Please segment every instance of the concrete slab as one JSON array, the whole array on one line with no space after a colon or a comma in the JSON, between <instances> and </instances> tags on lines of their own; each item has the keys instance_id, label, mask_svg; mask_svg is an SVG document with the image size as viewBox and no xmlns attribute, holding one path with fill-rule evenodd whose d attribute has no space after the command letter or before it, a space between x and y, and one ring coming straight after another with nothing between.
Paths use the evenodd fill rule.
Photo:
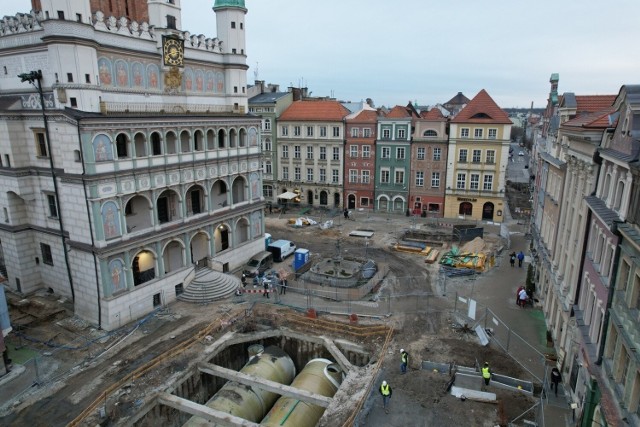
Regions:
<instances>
[{"instance_id":1,"label":"concrete slab","mask_svg":"<svg viewBox=\"0 0 640 427\"><path fill-rule=\"evenodd\" d=\"M254 423L238 417L198 404L186 399L163 392L158 395L158 402L163 405L194 415L221 426L230 427L240 426L245 427L259 427L259 424Z\"/></svg>"},{"instance_id":2,"label":"concrete slab","mask_svg":"<svg viewBox=\"0 0 640 427\"><path fill-rule=\"evenodd\" d=\"M354 230L349 233L349 236L355 237L370 238L374 235L374 232L370 231L366 231Z\"/></svg>"},{"instance_id":3,"label":"concrete slab","mask_svg":"<svg viewBox=\"0 0 640 427\"><path fill-rule=\"evenodd\" d=\"M451 390L451 395L455 396L455 397L459 398L463 396L470 399L480 399L490 401L496 401L497 397L495 393L486 392L469 389L464 388L456 386L453 386Z\"/></svg>"}]
</instances>

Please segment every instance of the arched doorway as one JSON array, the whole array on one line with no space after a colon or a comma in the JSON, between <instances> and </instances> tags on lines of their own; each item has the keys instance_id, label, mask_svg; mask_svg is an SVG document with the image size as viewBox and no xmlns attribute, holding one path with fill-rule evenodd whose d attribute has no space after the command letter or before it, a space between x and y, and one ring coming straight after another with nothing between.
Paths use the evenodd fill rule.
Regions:
<instances>
[{"instance_id":1,"label":"arched doorway","mask_svg":"<svg viewBox=\"0 0 640 427\"><path fill-rule=\"evenodd\" d=\"M334 206L336 207L340 206L340 200L341 198L340 193L336 193L338 192L334 193Z\"/></svg>"},{"instance_id":2,"label":"arched doorway","mask_svg":"<svg viewBox=\"0 0 640 427\"><path fill-rule=\"evenodd\" d=\"M174 271L178 270L184 266L184 256L183 254L184 250L183 246L180 242L176 241L172 241L165 247L163 255L164 270L165 274Z\"/></svg>"},{"instance_id":3,"label":"arched doorway","mask_svg":"<svg viewBox=\"0 0 640 427\"><path fill-rule=\"evenodd\" d=\"M325 206L328 204L328 193L324 190L320 192L320 205Z\"/></svg>"},{"instance_id":4,"label":"arched doorway","mask_svg":"<svg viewBox=\"0 0 640 427\"><path fill-rule=\"evenodd\" d=\"M152 252L145 250L136 255L133 261L132 266L134 285L137 286L148 281L152 280L156 277L155 268L155 258Z\"/></svg>"},{"instance_id":5,"label":"arched doorway","mask_svg":"<svg viewBox=\"0 0 640 427\"><path fill-rule=\"evenodd\" d=\"M388 209L388 204L389 200L387 196L381 196L378 200L378 210L381 211L387 211Z\"/></svg>"},{"instance_id":6,"label":"arched doorway","mask_svg":"<svg viewBox=\"0 0 640 427\"><path fill-rule=\"evenodd\" d=\"M229 248L229 228L224 224L217 226L214 234L215 240L215 249L216 253L221 252Z\"/></svg>"},{"instance_id":7,"label":"arched doorway","mask_svg":"<svg viewBox=\"0 0 640 427\"><path fill-rule=\"evenodd\" d=\"M482 219L485 220L493 220L494 212L494 204L490 202L488 202L483 205Z\"/></svg>"},{"instance_id":8,"label":"arched doorway","mask_svg":"<svg viewBox=\"0 0 640 427\"><path fill-rule=\"evenodd\" d=\"M311 205L313 205L313 192L312 190L308 190L307 193L308 204Z\"/></svg>"},{"instance_id":9,"label":"arched doorway","mask_svg":"<svg viewBox=\"0 0 640 427\"><path fill-rule=\"evenodd\" d=\"M348 197L348 209L355 209L356 205L356 199L355 195L351 194Z\"/></svg>"},{"instance_id":10,"label":"arched doorway","mask_svg":"<svg viewBox=\"0 0 640 427\"><path fill-rule=\"evenodd\" d=\"M459 206L459 214L462 215L468 216L472 215L473 207L473 205L469 202L461 202Z\"/></svg>"},{"instance_id":11,"label":"arched doorway","mask_svg":"<svg viewBox=\"0 0 640 427\"><path fill-rule=\"evenodd\" d=\"M200 233L195 234L191 241L191 263L201 264L204 265L210 253L209 246L209 239L208 235L202 232L198 232Z\"/></svg>"}]
</instances>

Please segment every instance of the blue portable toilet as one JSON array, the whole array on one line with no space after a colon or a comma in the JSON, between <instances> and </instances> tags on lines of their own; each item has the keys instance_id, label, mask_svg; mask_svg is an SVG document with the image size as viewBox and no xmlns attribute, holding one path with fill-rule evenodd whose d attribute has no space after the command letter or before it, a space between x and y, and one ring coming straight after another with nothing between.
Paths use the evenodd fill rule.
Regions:
<instances>
[{"instance_id":1,"label":"blue portable toilet","mask_svg":"<svg viewBox=\"0 0 640 427\"><path fill-rule=\"evenodd\" d=\"M298 248L294 253L294 263L293 265L294 271L297 271L309 261L309 255L310 251L308 249Z\"/></svg>"},{"instance_id":2,"label":"blue portable toilet","mask_svg":"<svg viewBox=\"0 0 640 427\"><path fill-rule=\"evenodd\" d=\"M265 251L266 251L268 247L272 242L272 235L268 233L265 233Z\"/></svg>"}]
</instances>

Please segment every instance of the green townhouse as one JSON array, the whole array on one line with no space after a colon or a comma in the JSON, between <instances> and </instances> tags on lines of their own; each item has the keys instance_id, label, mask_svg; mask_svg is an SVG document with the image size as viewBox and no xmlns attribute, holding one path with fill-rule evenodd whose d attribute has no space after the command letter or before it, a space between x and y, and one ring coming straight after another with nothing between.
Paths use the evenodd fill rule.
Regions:
<instances>
[{"instance_id":1,"label":"green townhouse","mask_svg":"<svg viewBox=\"0 0 640 427\"><path fill-rule=\"evenodd\" d=\"M410 161L410 152L412 121L412 115L405 107L396 106L385 115L380 117L377 124L376 157L375 200L375 209L380 212L404 213L408 208Z\"/></svg>"}]
</instances>

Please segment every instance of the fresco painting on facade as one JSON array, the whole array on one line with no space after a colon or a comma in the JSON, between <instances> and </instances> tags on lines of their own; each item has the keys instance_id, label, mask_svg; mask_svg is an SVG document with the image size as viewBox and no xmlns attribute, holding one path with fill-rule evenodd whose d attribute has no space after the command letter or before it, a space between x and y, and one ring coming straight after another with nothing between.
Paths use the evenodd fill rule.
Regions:
<instances>
[{"instance_id":1,"label":"fresco painting on facade","mask_svg":"<svg viewBox=\"0 0 640 427\"><path fill-rule=\"evenodd\" d=\"M258 144L258 133L257 129L252 127L253 128L250 128L248 133L249 137L249 145L252 146L257 146Z\"/></svg>"},{"instance_id":2,"label":"fresco painting on facade","mask_svg":"<svg viewBox=\"0 0 640 427\"><path fill-rule=\"evenodd\" d=\"M259 199L262 197L261 190L260 179L258 174L253 172L250 176L251 184L251 195L252 199Z\"/></svg>"},{"instance_id":3,"label":"fresco painting on facade","mask_svg":"<svg viewBox=\"0 0 640 427\"><path fill-rule=\"evenodd\" d=\"M118 87L125 88L129 87L130 83L129 74L129 65L127 61L121 59L115 60L116 78L116 83Z\"/></svg>"},{"instance_id":4,"label":"fresco painting on facade","mask_svg":"<svg viewBox=\"0 0 640 427\"><path fill-rule=\"evenodd\" d=\"M111 64L111 61L106 58L99 58L98 61L99 72L100 84L104 86L111 86L113 83L113 76Z\"/></svg>"},{"instance_id":5,"label":"fresco painting on facade","mask_svg":"<svg viewBox=\"0 0 640 427\"><path fill-rule=\"evenodd\" d=\"M214 80L215 82L215 76L213 72L211 71L207 71L206 74L206 92L211 93L215 92L214 91L215 85Z\"/></svg>"},{"instance_id":6,"label":"fresco painting on facade","mask_svg":"<svg viewBox=\"0 0 640 427\"><path fill-rule=\"evenodd\" d=\"M135 62L132 64L133 84L133 88L142 88L146 87L145 82L145 78L144 65L139 62Z\"/></svg>"},{"instance_id":7,"label":"fresco painting on facade","mask_svg":"<svg viewBox=\"0 0 640 427\"><path fill-rule=\"evenodd\" d=\"M126 279L125 275L124 262L119 258L109 261L109 269L111 280L112 289L111 290L113 295L114 294L122 290L126 289Z\"/></svg>"},{"instance_id":8,"label":"fresco painting on facade","mask_svg":"<svg viewBox=\"0 0 640 427\"><path fill-rule=\"evenodd\" d=\"M204 74L203 70L199 69L195 71L195 75L196 91L199 92L203 92L204 90Z\"/></svg>"},{"instance_id":9,"label":"fresco painting on facade","mask_svg":"<svg viewBox=\"0 0 640 427\"><path fill-rule=\"evenodd\" d=\"M224 93L225 88L224 90L225 85L224 76L222 72L217 72L216 75L216 92L219 93Z\"/></svg>"},{"instance_id":10,"label":"fresco painting on facade","mask_svg":"<svg viewBox=\"0 0 640 427\"><path fill-rule=\"evenodd\" d=\"M105 239L109 239L121 236L120 222L119 224L118 218L120 217L117 206L114 202L110 201L103 204L102 211L103 227L104 231Z\"/></svg>"},{"instance_id":11,"label":"fresco painting on facade","mask_svg":"<svg viewBox=\"0 0 640 427\"><path fill-rule=\"evenodd\" d=\"M147 69L148 87L151 89L159 89L159 84L160 80L159 76L160 74L159 67L155 64L149 64L148 66L147 64Z\"/></svg>"},{"instance_id":12,"label":"fresco painting on facade","mask_svg":"<svg viewBox=\"0 0 640 427\"><path fill-rule=\"evenodd\" d=\"M99 134L94 138L93 143L94 157L96 162L109 161L113 160L113 146L111 140L107 135L103 134Z\"/></svg>"},{"instance_id":13,"label":"fresco painting on facade","mask_svg":"<svg viewBox=\"0 0 640 427\"><path fill-rule=\"evenodd\" d=\"M193 88L193 72L191 68L187 66L184 70L183 75L183 89L187 91L191 92Z\"/></svg>"}]
</instances>

